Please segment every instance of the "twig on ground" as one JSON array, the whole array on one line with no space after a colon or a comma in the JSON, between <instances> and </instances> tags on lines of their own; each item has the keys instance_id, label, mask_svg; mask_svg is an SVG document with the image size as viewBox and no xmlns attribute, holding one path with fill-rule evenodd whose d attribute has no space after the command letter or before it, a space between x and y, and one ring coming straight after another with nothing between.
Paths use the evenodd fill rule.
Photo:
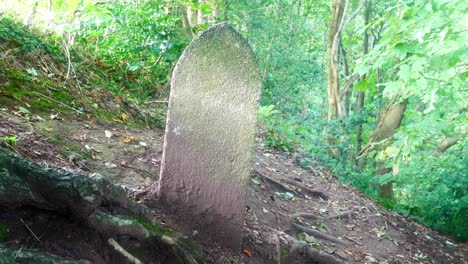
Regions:
<instances>
[{"instance_id":1,"label":"twig on ground","mask_svg":"<svg viewBox=\"0 0 468 264\"><path fill-rule=\"evenodd\" d=\"M25 226L28 230L33 236L41 245L43 244L41 240L37 236L29 227L23 220L22 218L19 218L20 220Z\"/></svg>"},{"instance_id":2,"label":"twig on ground","mask_svg":"<svg viewBox=\"0 0 468 264\"><path fill-rule=\"evenodd\" d=\"M46 98L59 104L65 107L75 111L78 112L79 112L79 110L65 104L55 99L45 95L36 91L33 91L33 93L34 93L41 96Z\"/></svg>"},{"instance_id":3,"label":"twig on ground","mask_svg":"<svg viewBox=\"0 0 468 264\"><path fill-rule=\"evenodd\" d=\"M344 238L356 243L357 244L362 246L363 244L356 240L352 238L348 237L344 237Z\"/></svg>"},{"instance_id":4,"label":"twig on ground","mask_svg":"<svg viewBox=\"0 0 468 264\"><path fill-rule=\"evenodd\" d=\"M142 264L142 263L139 259L135 257L127 251L117 242L112 238L111 237L108 241L108 244L112 246L114 249L120 253L125 257L132 263L137 264Z\"/></svg>"}]
</instances>

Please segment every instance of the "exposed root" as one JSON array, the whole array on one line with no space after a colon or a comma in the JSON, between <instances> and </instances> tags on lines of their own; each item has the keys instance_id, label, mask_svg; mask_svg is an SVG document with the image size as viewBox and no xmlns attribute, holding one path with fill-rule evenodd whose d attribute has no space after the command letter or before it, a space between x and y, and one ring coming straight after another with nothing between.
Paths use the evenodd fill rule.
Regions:
<instances>
[{"instance_id":1,"label":"exposed root","mask_svg":"<svg viewBox=\"0 0 468 264\"><path fill-rule=\"evenodd\" d=\"M196 254L173 234L162 226L152 215L150 209L128 198L125 190L120 186L113 184L99 174L85 175L43 168L0 147L0 171L0 204L12 208L26 205L70 215L107 237L112 237L116 235L127 235L144 242L153 239L170 249L181 262L191 264L198 263L195 258Z\"/></svg>"},{"instance_id":2,"label":"exposed root","mask_svg":"<svg viewBox=\"0 0 468 264\"><path fill-rule=\"evenodd\" d=\"M289 192L297 196L298 194L296 191L277 181L267 176L262 174L256 170L255 169L255 174L261 178L264 182L268 182L269 184L273 185L278 189L283 192Z\"/></svg>"},{"instance_id":3,"label":"exposed root","mask_svg":"<svg viewBox=\"0 0 468 264\"><path fill-rule=\"evenodd\" d=\"M301 254L301 253L305 255L311 260L315 263L322 264L337 264L344 263L344 261L330 254L320 250L310 247L306 242L300 241L284 233L284 239L291 245L290 248L291 250L287 259L292 256Z\"/></svg>"},{"instance_id":4,"label":"exposed root","mask_svg":"<svg viewBox=\"0 0 468 264\"><path fill-rule=\"evenodd\" d=\"M306 220L312 220L318 222L329 234L330 232L330 228L324 223L326 219L322 217L318 216L314 214L306 213L300 213L296 214L290 215L291 219L291 221L295 220L297 218L302 218Z\"/></svg>"},{"instance_id":5,"label":"exposed root","mask_svg":"<svg viewBox=\"0 0 468 264\"><path fill-rule=\"evenodd\" d=\"M324 218L316 215L315 214L307 213L299 213L295 214L289 216L294 219L295 218L299 217L309 220L324 220Z\"/></svg>"},{"instance_id":6,"label":"exposed root","mask_svg":"<svg viewBox=\"0 0 468 264\"><path fill-rule=\"evenodd\" d=\"M324 200L328 200L328 196L324 193L320 191L311 189L298 182L294 180L288 179L281 179L281 181L283 181L291 185L293 185L300 190L297 191L304 194L305 194L311 197L313 197L320 198Z\"/></svg>"},{"instance_id":7,"label":"exposed root","mask_svg":"<svg viewBox=\"0 0 468 264\"><path fill-rule=\"evenodd\" d=\"M346 211L329 217L326 219L351 219L355 217L356 213L352 211Z\"/></svg>"},{"instance_id":8,"label":"exposed root","mask_svg":"<svg viewBox=\"0 0 468 264\"><path fill-rule=\"evenodd\" d=\"M283 181L289 184L295 186L297 189L297 191L274 179L268 176L263 174L256 170L254 170L254 173L258 176L264 181L269 183L273 185L281 191L285 192L289 192L297 196L297 195L301 194L303 195L307 195L311 197L315 197L320 198L324 200L328 200L328 196L322 192L320 191L311 189L296 181L288 179L282 179L279 181Z\"/></svg>"},{"instance_id":9,"label":"exposed root","mask_svg":"<svg viewBox=\"0 0 468 264\"><path fill-rule=\"evenodd\" d=\"M345 245L349 245L349 243L345 241L339 239L335 237L328 235L316 230L294 223L291 223L292 227L299 231L303 232L320 239L326 240L339 244Z\"/></svg>"}]
</instances>

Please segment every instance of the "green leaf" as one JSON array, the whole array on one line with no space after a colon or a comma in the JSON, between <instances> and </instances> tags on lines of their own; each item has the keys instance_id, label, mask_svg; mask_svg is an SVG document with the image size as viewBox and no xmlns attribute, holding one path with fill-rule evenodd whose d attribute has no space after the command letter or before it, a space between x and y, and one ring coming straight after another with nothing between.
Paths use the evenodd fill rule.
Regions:
<instances>
[{"instance_id":1,"label":"green leaf","mask_svg":"<svg viewBox=\"0 0 468 264\"><path fill-rule=\"evenodd\" d=\"M260 183L257 177L253 178L251 178L252 183L256 184L257 185L261 184Z\"/></svg>"},{"instance_id":2,"label":"green leaf","mask_svg":"<svg viewBox=\"0 0 468 264\"><path fill-rule=\"evenodd\" d=\"M31 114L31 112L25 108L21 106L18 106L19 111L24 114Z\"/></svg>"},{"instance_id":3,"label":"green leaf","mask_svg":"<svg viewBox=\"0 0 468 264\"><path fill-rule=\"evenodd\" d=\"M294 194L293 194L289 192L283 192L281 193L277 192L276 194L283 198L283 199L288 200L292 200L294 198Z\"/></svg>"},{"instance_id":4,"label":"green leaf","mask_svg":"<svg viewBox=\"0 0 468 264\"><path fill-rule=\"evenodd\" d=\"M407 81L410 79L411 73L411 69L409 65L405 64L404 64L399 67L399 71L398 74L402 80Z\"/></svg>"}]
</instances>

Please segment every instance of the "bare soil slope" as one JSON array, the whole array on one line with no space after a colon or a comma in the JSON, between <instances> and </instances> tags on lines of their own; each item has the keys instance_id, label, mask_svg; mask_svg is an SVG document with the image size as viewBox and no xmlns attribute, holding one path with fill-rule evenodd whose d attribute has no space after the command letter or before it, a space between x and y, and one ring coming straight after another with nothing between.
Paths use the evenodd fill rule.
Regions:
<instances>
[{"instance_id":1,"label":"bare soil slope","mask_svg":"<svg viewBox=\"0 0 468 264\"><path fill-rule=\"evenodd\" d=\"M247 191L246 215L242 251L234 255L206 244L206 261L216 263L280 263L316 263L309 257L321 251L341 263L467 263L468 248L466 244L458 244L446 237L406 218L380 207L351 187L340 184L334 177L318 164L314 170L307 171L298 166L293 156L262 147L259 138L253 163L254 170ZM6 136L17 136L15 151L45 166L89 172L98 172L127 187L130 196L145 202L143 198L149 187L158 180L163 137L163 130L138 130L127 128L120 124L101 124L91 120L50 118L21 113L0 106L0 138ZM98 240L93 233L75 223L67 223L67 216L51 217L46 213L26 209L16 212L0 210L0 223L9 229L8 240L1 242L37 248L74 259L87 259L95 263L126 263L126 259L120 257ZM165 219L164 213L156 210L155 214L173 228L177 229L176 223L171 224L171 219ZM159 259L159 263L169 263L169 260ZM39 234L40 243L32 234ZM193 239L198 235L193 231Z\"/></svg>"}]
</instances>

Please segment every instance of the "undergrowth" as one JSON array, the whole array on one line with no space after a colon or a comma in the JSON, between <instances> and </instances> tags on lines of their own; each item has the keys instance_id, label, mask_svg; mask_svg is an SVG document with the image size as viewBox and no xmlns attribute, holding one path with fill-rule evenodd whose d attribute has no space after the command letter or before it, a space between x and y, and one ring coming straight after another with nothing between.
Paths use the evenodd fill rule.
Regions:
<instances>
[{"instance_id":1,"label":"undergrowth","mask_svg":"<svg viewBox=\"0 0 468 264\"><path fill-rule=\"evenodd\" d=\"M79 47L66 47L71 49L69 59L64 51L65 45L60 37L32 31L27 27L11 19L3 17L0 20L0 81L0 104L4 107L9 107L16 111L20 108L25 109L35 115L49 115L53 113L59 113L63 116L80 116L84 118L96 118L104 122L116 122L132 126L163 127L165 118L165 104L159 104L155 107L146 103L153 98L148 97L140 98L140 92L136 92L126 86L122 79L122 74L127 74L127 69L114 69L97 57L90 56L86 51Z\"/></svg>"},{"instance_id":2,"label":"undergrowth","mask_svg":"<svg viewBox=\"0 0 468 264\"><path fill-rule=\"evenodd\" d=\"M347 129L353 129L352 125L348 127L334 123L328 124L318 119L305 121L304 119L298 120L290 116L286 116L272 106L261 107L259 117L263 125L264 144L275 149L288 152L295 155L299 165L307 169L322 169L320 163L327 167L333 174L337 175L340 182L356 187L369 197L386 207L412 219L425 224L434 229L453 236L455 240L464 241L468 240L468 227L466 223L468 216L468 180L466 176L468 160L463 151L463 144L450 150L446 153L428 152L413 156L412 159L400 165L398 175L389 174L383 175L378 174L375 161L368 159L366 163L353 159L353 138L347 138ZM394 185L395 198L391 200L380 198L378 192L379 185L390 182ZM335 140L330 140L330 133Z\"/></svg>"}]
</instances>

